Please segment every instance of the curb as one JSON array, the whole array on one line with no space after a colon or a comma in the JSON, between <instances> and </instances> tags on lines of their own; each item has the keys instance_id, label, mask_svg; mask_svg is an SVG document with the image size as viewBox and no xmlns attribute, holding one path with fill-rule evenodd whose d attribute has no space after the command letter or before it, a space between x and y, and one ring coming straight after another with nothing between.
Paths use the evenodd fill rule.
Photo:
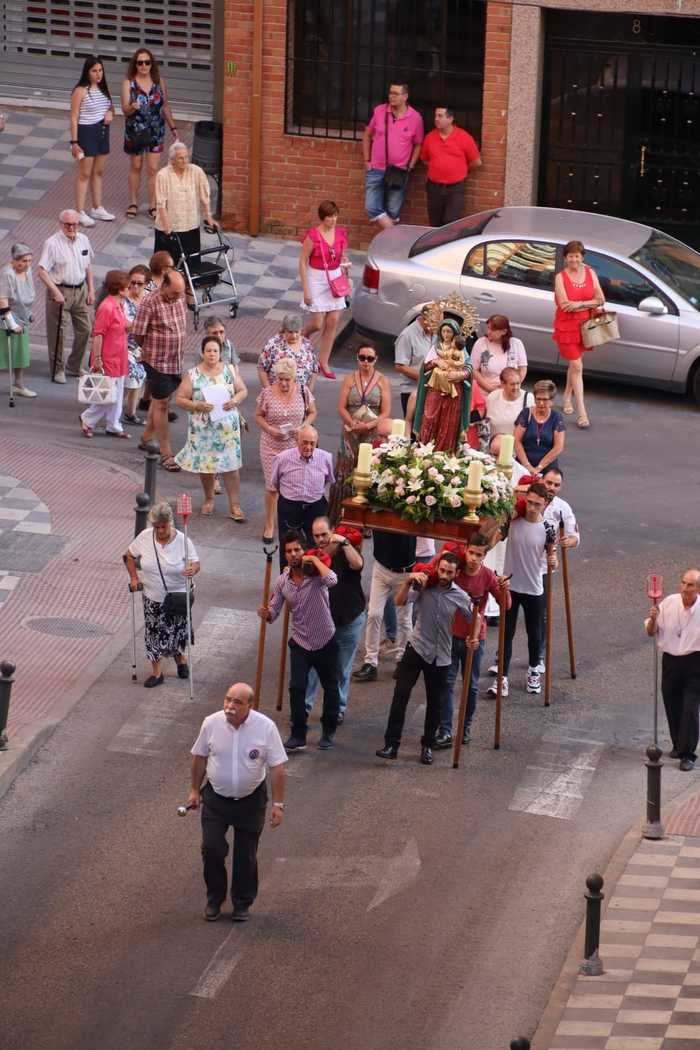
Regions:
<instances>
[{"instance_id":1,"label":"curb","mask_svg":"<svg viewBox=\"0 0 700 1050\"><path fill-rule=\"evenodd\" d=\"M550 1050L560 1020L579 974L579 968L583 960L585 937L585 908L582 903L583 918L532 1039L531 1050ZM613 854L603 873L605 897L605 903L600 919L606 919L610 899L629 860L643 839L642 831L645 821L641 821L630 828ZM690 796L698 793L697 785L690 785L662 809L662 816L664 820ZM582 887L581 898L583 903L584 896ZM665 836L672 839L677 836Z\"/></svg>"}]
</instances>

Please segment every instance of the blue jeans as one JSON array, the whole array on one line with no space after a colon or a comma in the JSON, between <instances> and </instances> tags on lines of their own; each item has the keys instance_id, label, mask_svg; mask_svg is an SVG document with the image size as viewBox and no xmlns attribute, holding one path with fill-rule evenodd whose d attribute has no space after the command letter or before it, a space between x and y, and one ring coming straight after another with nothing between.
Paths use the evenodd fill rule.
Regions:
<instances>
[{"instance_id":1,"label":"blue jeans","mask_svg":"<svg viewBox=\"0 0 700 1050\"><path fill-rule=\"evenodd\" d=\"M337 629L335 636L338 658L338 689L340 701L339 711L344 713L347 707L350 676L355 655L359 642L364 630L366 619L366 611L363 611L357 618L346 625ZM314 668L309 671L305 700L306 712L312 711L319 682L319 678Z\"/></svg>"},{"instance_id":2,"label":"blue jeans","mask_svg":"<svg viewBox=\"0 0 700 1050\"><path fill-rule=\"evenodd\" d=\"M375 220L386 214L392 219L398 219L406 194L408 179L408 175L402 187L398 188L387 189L384 184L384 171L372 168L365 173L365 208L370 220Z\"/></svg>"},{"instance_id":3,"label":"blue jeans","mask_svg":"<svg viewBox=\"0 0 700 1050\"><path fill-rule=\"evenodd\" d=\"M467 651L465 639L452 636L452 661L449 669L441 706L441 713L440 734L452 734L453 714L453 692L460 670L463 676L466 666ZM485 646L485 640L481 640L478 648L474 653L465 721L465 728L471 726L475 712L481 663Z\"/></svg>"}]
</instances>

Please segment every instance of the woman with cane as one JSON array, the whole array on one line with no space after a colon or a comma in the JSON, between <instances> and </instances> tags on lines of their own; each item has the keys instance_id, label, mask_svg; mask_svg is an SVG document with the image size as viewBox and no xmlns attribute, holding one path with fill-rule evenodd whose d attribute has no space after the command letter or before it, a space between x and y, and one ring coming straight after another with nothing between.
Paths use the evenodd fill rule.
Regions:
<instances>
[{"instance_id":1,"label":"woman with cane","mask_svg":"<svg viewBox=\"0 0 700 1050\"><path fill-rule=\"evenodd\" d=\"M0 272L0 369L9 368L10 406L14 407L14 397L35 398L37 393L24 384L24 371L30 364L29 327L32 317L31 310L36 296L31 270L32 252L27 244L17 243L11 247L11 263Z\"/></svg>"},{"instance_id":2,"label":"woman with cane","mask_svg":"<svg viewBox=\"0 0 700 1050\"><path fill-rule=\"evenodd\" d=\"M162 664L163 657L172 656L177 666L178 678L189 679L189 669L184 653L188 645L187 622L188 617L185 582L192 579L200 570L200 563L193 543L174 527L172 509L166 501L154 504L149 514L150 527L143 530L131 543L126 553L126 562L132 592L140 589L136 561L139 557L143 588L145 643L146 653L151 664L152 673L144 683L145 688L157 687L165 682Z\"/></svg>"}]
</instances>

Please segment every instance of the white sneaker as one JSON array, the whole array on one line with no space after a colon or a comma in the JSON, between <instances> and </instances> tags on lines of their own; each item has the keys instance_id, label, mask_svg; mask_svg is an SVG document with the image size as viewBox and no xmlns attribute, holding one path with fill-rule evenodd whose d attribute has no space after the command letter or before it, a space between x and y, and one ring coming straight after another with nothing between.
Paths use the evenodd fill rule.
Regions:
<instances>
[{"instance_id":1,"label":"white sneaker","mask_svg":"<svg viewBox=\"0 0 700 1050\"><path fill-rule=\"evenodd\" d=\"M498 673L498 668L497 664L493 664L488 668L487 673L491 676L496 676Z\"/></svg>"},{"instance_id":2,"label":"white sneaker","mask_svg":"<svg viewBox=\"0 0 700 1050\"><path fill-rule=\"evenodd\" d=\"M95 220L88 215L85 211L78 212L79 222L81 226L88 227L93 227L95 224Z\"/></svg>"},{"instance_id":3,"label":"white sneaker","mask_svg":"<svg viewBox=\"0 0 700 1050\"><path fill-rule=\"evenodd\" d=\"M61 384L66 384L66 378L65 371L61 369L56 371L54 378L54 382Z\"/></svg>"},{"instance_id":4,"label":"white sneaker","mask_svg":"<svg viewBox=\"0 0 700 1050\"><path fill-rule=\"evenodd\" d=\"M544 674L546 670L546 667L543 660L540 660L537 666L532 669L539 674Z\"/></svg>"},{"instance_id":5,"label":"white sneaker","mask_svg":"<svg viewBox=\"0 0 700 1050\"><path fill-rule=\"evenodd\" d=\"M14 386L12 391L14 395L27 398L33 398L37 396L36 392L26 387L22 386Z\"/></svg>"},{"instance_id":6,"label":"white sneaker","mask_svg":"<svg viewBox=\"0 0 700 1050\"><path fill-rule=\"evenodd\" d=\"M115 219L115 215L109 212L102 206L91 209L90 214L94 220L95 219L105 221L111 221Z\"/></svg>"},{"instance_id":7,"label":"white sneaker","mask_svg":"<svg viewBox=\"0 0 700 1050\"><path fill-rule=\"evenodd\" d=\"M508 677L504 675L502 681L502 689L501 696L506 698L509 694L509 686ZM497 680L488 688L486 695L491 698L496 698L498 693L497 684Z\"/></svg>"},{"instance_id":8,"label":"white sneaker","mask_svg":"<svg viewBox=\"0 0 700 1050\"><path fill-rule=\"evenodd\" d=\"M541 691L541 686L540 675L535 668L528 668L526 687L527 693L534 694L539 694Z\"/></svg>"}]
</instances>

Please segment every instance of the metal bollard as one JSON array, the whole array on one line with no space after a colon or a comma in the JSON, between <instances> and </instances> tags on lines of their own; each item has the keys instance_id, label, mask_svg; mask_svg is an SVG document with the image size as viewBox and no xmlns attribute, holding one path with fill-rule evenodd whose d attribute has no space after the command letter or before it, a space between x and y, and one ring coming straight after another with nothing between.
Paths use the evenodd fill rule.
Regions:
<instances>
[{"instance_id":1,"label":"metal bollard","mask_svg":"<svg viewBox=\"0 0 700 1050\"><path fill-rule=\"evenodd\" d=\"M600 976L603 972L603 965L598 953L600 938L601 906L604 895L601 891L604 883L603 877L595 872L586 879L586 884L588 891L585 895L587 902L584 959L579 972L587 976Z\"/></svg>"},{"instance_id":2,"label":"metal bollard","mask_svg":"<svg viewBox=\"0 0 700 1050\"><path fill-rule=\"evenodd\" d=\"M156 494L156 472L160 453L157 445L152 442L147 442L144 447L145 470L144 485L144 489L149 498L151 505L155 502Z\"/></svg>"},{"instance_id":3,"label":"metal bollard","mask_svg":"<svg viewBox=\"0 0 700 1050\"><path fill-rule=\"evenodd\" d=\"M148 493L143 492L137 494L135 498L135 531L134 535L137 536L146 528L148 515L151 503Z\"/></svg>"},{"instance_id":4,"label":"metal bollard","mask_svg":"<svg viewBox=\"0 0 700 1050\"><path fill-rule=\"evenodd\" d=\"M8 736L6 731L12 687L14 680L15 665L4 660L0 665L0 751L6 750L8 746Z\"/></svg>"},{"instance_id":5,"label":"metal bollard","mask_svg":"<svg viewBox=\"0 0 700 1050\"><path fill-rule=\"evenodd\" d=\"M529 1040L525 1038L518 1038L511 1041L510 1046L510 1050L530 1050L531 1045Z\"/></svg>"},{"instance_id":6,"label":"metal bollard","mask_svg":"<svg viewBox=\"0 0 700 1050\"><path fill-rule=\"evenodd\" d=\"M655 745L650 745L646 751L648 761L645 763L647 770L647 821L643 830L643 837L654 840L664 839L664 829L661 820L661 771L664 763L660 761L662 754L661 749Z\"/></svg>"}]
</instances>

